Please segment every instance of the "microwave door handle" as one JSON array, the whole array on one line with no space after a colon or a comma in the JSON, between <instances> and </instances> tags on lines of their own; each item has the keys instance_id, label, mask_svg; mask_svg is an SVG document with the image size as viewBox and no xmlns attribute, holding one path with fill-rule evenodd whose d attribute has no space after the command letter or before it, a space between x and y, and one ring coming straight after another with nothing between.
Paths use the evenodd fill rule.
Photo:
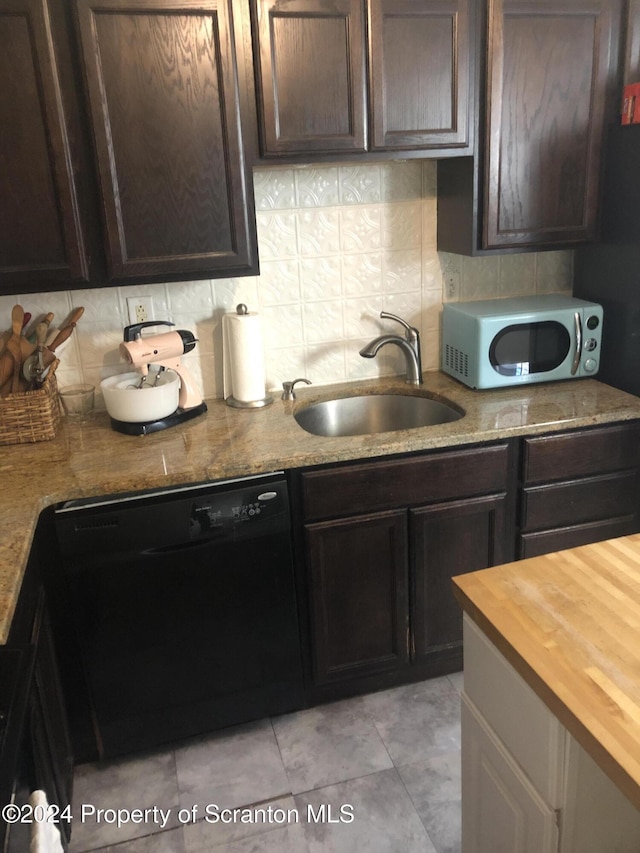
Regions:
<instances>
[{"instance_id":1,"label":"microwave door handle","mask_svg":"<svg viewBox=\"0 0 640 853\"><path fill-rule=\"evenodd\" d=\"M583 342L582 325L580 313L576 312L574 315L575 331L575 353L571 371L572 376L576 374L580 364L582 353Z\"/></svg>"}]
</instances>

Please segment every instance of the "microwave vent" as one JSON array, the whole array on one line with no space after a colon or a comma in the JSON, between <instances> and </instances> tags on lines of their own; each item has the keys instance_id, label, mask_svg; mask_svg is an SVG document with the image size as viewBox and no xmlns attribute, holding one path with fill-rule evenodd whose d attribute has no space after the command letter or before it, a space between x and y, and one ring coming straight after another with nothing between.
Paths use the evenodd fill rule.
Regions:
<instances>
[{"instance_id":1,"label":"microwave vent","mask_svg":"<svg viewBox=\"0 0 640 853\"><path fill-rule=\"evenodd\" d=\"M449 344L445 345L445 366L460 376L468 377L469 367L469 358L468 354Z\"/></svg>"}]
</instances>

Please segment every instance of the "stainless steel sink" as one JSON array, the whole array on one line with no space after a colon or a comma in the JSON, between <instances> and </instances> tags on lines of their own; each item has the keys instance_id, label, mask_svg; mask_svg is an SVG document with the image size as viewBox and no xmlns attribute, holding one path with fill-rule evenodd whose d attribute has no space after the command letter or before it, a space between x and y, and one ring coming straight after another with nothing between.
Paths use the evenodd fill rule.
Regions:
<instances>
[{"instance_id":1,"label":"stainless steel sink","mask_svg":"<svg viewBox=\"0 0 640 853\"><path fill-rule=\"evenodd\" d=\"M460 419L465 413L456 407L428 397L399 394L374 394L332 399L312 404L295 412L294 417L298 424L309 433L324 436L353 436L417 428L442 424Z\"/></svg>"}]
</instances>

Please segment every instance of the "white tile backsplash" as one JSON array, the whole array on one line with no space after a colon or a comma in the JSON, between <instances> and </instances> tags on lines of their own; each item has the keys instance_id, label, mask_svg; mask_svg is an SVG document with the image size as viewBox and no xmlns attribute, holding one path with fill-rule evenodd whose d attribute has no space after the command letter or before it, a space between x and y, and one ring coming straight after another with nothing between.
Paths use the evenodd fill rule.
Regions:
<instances>
[{"instance_id":1,"label":"white tile backsplash","mask_svg":"<svg viewBox=\"0 0 640 853\"><path fill-rule=\"evenodd\" d=\"M341 260L339 255L313 258L304 258L300 260L301 297L304 302L310 302L325 299L332 299L339 298L343 292L343 282L344 274L341 274Z\"/></svg>"},{"instance_id":2,"label":"white tile backsplash","mask_svg":"<svg viewBox=\"0 0 640 853\"><path fill-rule=\"evenodd\" d=\"M339 224L341 238L340 245L343 252L350 253L370 252L381 248L382 242L382 227L383 215L386 205L369 205L367 206L359 206L345 207L340 211Z\"/></svg>"},{"instance_id":3,"label":"white tile backsplash","mask_svg":"<svg viewBox=\"0 0 640 853\"><path fill-rule=\"evenodd\" d=\"M342 258L342 266L343 288L346 297L358 297L378 294L382 291L383 271L383 251L373 251L356 254L345 254Z\"/></svg>"},{"instance_id":4,"label":"white tile backsplash","mask_svg":"<svg viewBox=\"0 0 640 853\"><path fill-rule=\"evenodd\" d=\"M258 242L260 249L260 259L266 261L298 257L298 246L296 225L298 220L294 211L283 211L273 212L256 212Z\"/></svg>"},{"instance_id":5,"label":"white tile backsplash","mask_svg":"<svg viewBox=\"0 0 640 853\"><path fill-rule=\"evenodd\" d=\"M354 205L378 203L382 201L382 167L378 164L366 164L355 166L344 166L340 168L340 202L344 205Z\"/></svg>"},{"instance_id":6,"label":"white tile backsplash","mask_svg":"<svg viewBox=\"0 0 640 853\"><path fill-rule=\"evenodd\" d=\"M339 171L337 166L333 167L299 169L294 171L295 189L295 197L299 208L333 207L339 204Z\"/></svg>"},{"instance_id":7,"label":"white tile backsplash","mask_svg":"<svg viewBox=\"0 0 640 853\"><path fill-rule=\"evenodd\" d=\"M156 320L166 319L193 331L200 341L186 361L208 397L222 396L222 360L221 317L242 302L262 316L268 388L279 388L283 380L306 376L318 385L403 371L403 358L394 348L385 347L375 359L362 359L357 350L384 330L396 330L393 322L380 320L380 310L395 312L422 329L423 369L439 367L439 327L442 302L571 290L573 253L564 251L471 258L436 252L437 187L435 162L414 160L356 165L259 168L254 173L261 276L0 297L0 313L6 324L16 300L36 316L52 309L61 323L74 306L85 305L85 314L63 356L59 370L60 385L84 380L98 383L101 377L125 369L118 352L123 326L128 324L127 296L152 295Z\"/></svg>"},{"instance_id":8,"label":"white tile backsplash","mask_svg":"<svg viewBox=\"0 0 640 853\"><path fill-rule=\"evenodd\" d=\"M301 257L318 257L330 255L338 255L340 251L340 212L338 208L316 208L318 209L300 210L297 216L298 242L298 250Z\"/></svg>"},{"instance_id":9,"label":"white tile backsplash","mask_svg":"<svg viewBox=\"0 0 640 853\"><path fill-rule=\"evenodd\" d=\"M294 180L294 174L292 169L262 169L256 171L254 175L254 187L256 211L266 211L284 209L292 209L296 206Z\"/></svg>"},{"instance_id":10,"label":"white tile backsplash","mask_svg":"<svg viewBox=\"0 0 640 853\"><path fill-rule=\"evenodd\" d=\"M384 202L403 201L413 199L418 200L422 198L422 163L418 160L404 162L386 163L381 166L381 196Z\"/></svg>"}]
</instances>

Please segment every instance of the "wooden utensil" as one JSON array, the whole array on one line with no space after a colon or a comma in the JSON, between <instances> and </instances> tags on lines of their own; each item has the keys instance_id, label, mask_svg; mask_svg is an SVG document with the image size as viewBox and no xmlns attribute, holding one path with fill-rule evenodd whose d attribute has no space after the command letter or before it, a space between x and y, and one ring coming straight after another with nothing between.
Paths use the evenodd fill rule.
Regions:
<instances>
[{"instance_id":1,"label":"wooden utensil","mask_svg":"<svg viewBox=\"0 0 640 853\"><path fill-rule=\"evenodd\" d=\"M43 359L45 370L55 360L56 356L55 352L56 348L62 345L71 335L78 321L84 312L84 307L79 307L72 312L67 323L59 331L49 345L44 347L43 352Z\"/></svg>"},{"instance_id":2,"label":"wooden utensil","mask_svg":"<svg viewBox=\"0 0 640 853\"><path fill-rule=\"evenodd\" d=\"M54 318L54 312L48 312L45 316L40 322L44 322L49 327ZM32 328L27 336L27 340L32 344L36 344L36 328Z\"/></svg>"},{"instance_id":3,"label":"wooden utensil","mask_svg":"<svg viewBox=\"0 0 640 853\"><path fill-rule=\"evenodd\" d=\"M22 363L21 341L24 311L21 305L15 305L12 311L12 335L7 344L7 350L13 359L13 371L11 387L11 393L17 393L19 389L20 377L20 370Z\"/></svg>"},{"instance_id":4,"label":"wooden utensil","mask_svg":"<svg viewBox=\"0 0 640 853\"><path fill-rule=\"evenodd\" d=\"M5 348L0 356L0 395L4 396L4 393L9 393L10 389L4 390L4 386L11 378L13 363L13 359L11 355L5 347Z\"/></svg>"},{"instance_id":5,"label":"wooden utensil","mask_svg":"<svg viewBox=\"0 0 640 853\"><path fill-rule=\"evenodd\" d=\"M77 323L83 314L84 312L84 307L80 307L73 310L66 324L60 330L54 339L49 345L48 349L52 352L69 338L75 328Z\"/></svg>"}]
</instances>

